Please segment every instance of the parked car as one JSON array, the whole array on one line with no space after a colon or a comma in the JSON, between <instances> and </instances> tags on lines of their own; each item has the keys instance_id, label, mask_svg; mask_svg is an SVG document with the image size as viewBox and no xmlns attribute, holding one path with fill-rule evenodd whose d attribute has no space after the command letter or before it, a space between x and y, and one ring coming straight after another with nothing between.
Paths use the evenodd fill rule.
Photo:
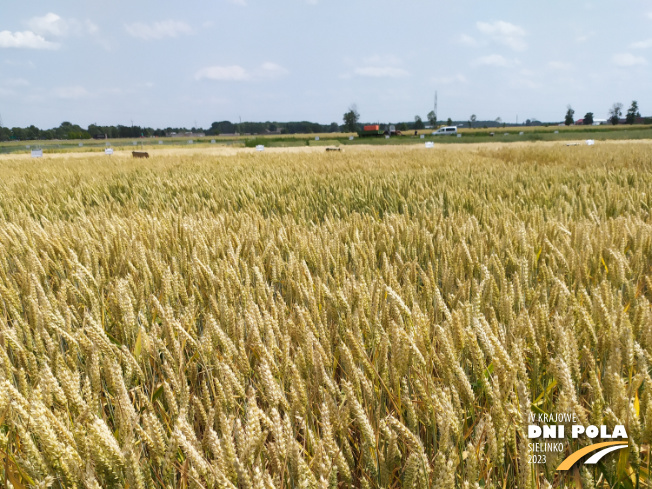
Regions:
<instances>
[{"instance_id":1,"label":"parked car","mask_svg":"<svg viewBox=\"0 0 652 489\"><path fill-rule=\"evenodd\" d=\"M457 127L455 126L443 126L445 127L441 127L432 133L432 135L457 135Z\"/></svg>"}]
</instances>

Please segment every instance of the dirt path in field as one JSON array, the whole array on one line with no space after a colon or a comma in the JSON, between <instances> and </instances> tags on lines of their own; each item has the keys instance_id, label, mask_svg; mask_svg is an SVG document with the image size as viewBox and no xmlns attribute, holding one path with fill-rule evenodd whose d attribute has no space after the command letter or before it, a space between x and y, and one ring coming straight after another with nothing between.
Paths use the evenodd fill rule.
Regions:
<instances>
[{"instance_id":1,"label":"dirt path in field","mask_svg":"<svg viewBox=\"0 0 652 489\"><path fill-rule=\"evenodd\" d=\"M511 142L463 143L454 143L436 144L432 150L466 150L532 147L586 146L586 140L564 140L562 141L533 141ZM240 154L253 154L258 152L255 148L237 148L222 146L212 146L208 147L190 148L183 147L146 149L152 159L158 156L182 156L187 157L197 154L215 156L234 156ZM351 153L368 152L396 152L408 150L426 150L424 142L412 144L388 145L360 144L341 146L341 152ZM273 147L264 149L264 154L311 153L326 153L326 146L298 146L296 147ZM79 158L79 159L99 157L108 158L103 152L63 152L59 153L45 153L42 160ZM652 140L648 139L638 140L614 140L596 141L594 146L615 145L647 145L652 146ZM0 161L13 160L30 160L32 155L28 154L6 154L0 155ZM123 151L115 151L113 158L131 157L131 151L125 150Z\"/></svg>"}]
</instances>

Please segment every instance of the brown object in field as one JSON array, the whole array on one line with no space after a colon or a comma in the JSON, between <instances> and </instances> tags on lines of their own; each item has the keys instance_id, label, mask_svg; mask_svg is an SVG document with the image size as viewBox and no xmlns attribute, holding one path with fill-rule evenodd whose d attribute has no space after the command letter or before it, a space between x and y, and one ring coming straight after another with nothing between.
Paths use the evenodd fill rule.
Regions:
<instances>
[{"instance_id":1,"label":"brown object in field","mask_svg":"<svg viewBox=\"0 0 652 489\"><path fill-rule=\"evenodd\" d=\"M341 148L335 147L328 147L327 146L326 151L341 151Z\"/></svg>"},{"instance_id":2,"label":"brown object in field","mask_svg":"<svg viewBox=\"0 0 652 489\"><path fill-rule=\"evenodd\" d=\"M144 152L132 151L132 156L135 158L149 158L149 156L148 152Z\"/></svg>"}]
</instances>

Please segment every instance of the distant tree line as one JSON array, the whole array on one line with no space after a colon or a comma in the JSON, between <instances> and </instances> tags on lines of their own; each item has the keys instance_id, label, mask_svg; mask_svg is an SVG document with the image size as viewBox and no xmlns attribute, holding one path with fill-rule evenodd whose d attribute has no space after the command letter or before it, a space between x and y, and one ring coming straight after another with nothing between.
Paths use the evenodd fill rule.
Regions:
<instances>
[{"instance_id":1,"label":"distant tree line","mask_svg":"<svg viewBox=\"0 0 652 489\"><path fill-rule=\"evenodd\" d=\"M286 134L309 133L319 133L340 132L341 128L338 124L334 122L326 125L307 121L291 122L247 122L233 123L229 121L212 122L212 126L204 131L206 135L235 134L264 134L275 133Z\"/></svg>"},{"instance_id":2,"label":"distant tree line","mask_svg":"<svg viewBox=\"0 0 652 489\"><path fill-rule=\"evenodd\" d=\"M156 129L149 127L119 125L115 126L104 126L92 124L85 128L69 122L64 122L58 127L50 129L41 129L33 125L25 128L15 127L10 128L0 126L0 141L17 140L42 140L89 139L97 137L118 138L163 137L182 135L189 133L203 133L207 135L234 134L266 134L325 133L340 132L345 128L334 122L330 124L321 124L307 121L291 122L249 122L233 123L229 121L212 122L210 128L205 129L201 128L169 127L161 129Z\"/></svg>"},{"instance_id":3,"label":"distant tree line","mask_svg":"<svg viewBox=\"0 0 652 489\"><path fill-rule=\"evenodd\" d=\"M623 104L619 102L613 104L609 111L609 116L608 120L612 125L625 124L632 124L639 123L648 124L652 123L652 118L648 117L642 118L640 112L637 100L633 100L628 110L624 119L622 119ZM568 105L564 121L565 125L570 125L575 124L573 117L575 112L570 105ZM587 112L582 120L583 125L592 125L594 122L594 112Z\"/></svg>"},{"instance_id":4,"label":"distant tree line","mask_svg":"<svg viewBox=\"0 0 652 489\"><path fill-rule=\"evenodd\" d=\"M359 130L366 124L373 124L378 122L361 122L356 106L352 105L344 115L342 126L336 123L322 124L307 121L291 122L244 122L234 123L229 121L213 122L208 129L199 128L171 127L159 129L148 127L119 125L115 126L104 126L92 124L85 128L65 121L58 127L50 129L41 129L33 125L24 128L16 127L3 127L0 121L0 141L19 140L49 140L86 139L106 137L110 139L121 138L159 137L182 136L188 133L203 133L208 136L231 134L252 135L277 134L297 134L355 132ZM613 124L624 123L631 124L641 122L648 124L652 122L651 118L641 118L637 102L633 101L624 119L621 119L623 112L623 104L615 103L610 110L609 122ZM505 123L499 118L493 121L479 121L474 114L467 121L453 121L449 117L445 124L469 127L505 127ZM423 119L417 115L413 121L390 123L395 125L398 130L404 131L426 128ZM574 111L569 104L564 122L568 125L573 123ZM431 127L437 127L437 116L432 110L426 118ZM594 113L590 112L585 115L583 124L593 124ZM544 124L534 119L527 119L522 125L527 126Z\"/></svg>"},{"instance_id":5,"label":"distant tree line","mask_svg":"<svg viewBox=\"0 0 652 489\"><path fill-rule=\"evenodd\" d=\"M168 133L175 132L186 132L186 128L178 128L156 129L146 127L117 125L119 126L100 126L92 124L85 129L78 125L68 122L64 122L58 127L44 130L32 125L26 128L14 127L10 128L6 127L0 127L0 141L17 140L43 140L90 139L97 136L111 138L133 138L159 136L164 136Z\"/></svg>"}]
</instances>

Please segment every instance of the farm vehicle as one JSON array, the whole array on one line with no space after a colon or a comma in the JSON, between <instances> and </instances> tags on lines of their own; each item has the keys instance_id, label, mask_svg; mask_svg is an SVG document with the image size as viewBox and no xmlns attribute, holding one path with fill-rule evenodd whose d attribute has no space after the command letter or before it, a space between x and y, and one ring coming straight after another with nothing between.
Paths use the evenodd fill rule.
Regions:
<instances>
[{"instance_id":1,"label":"farm vehicle","mask_svg":"<svg viewBox=\"0 0 652 489\"><path fill-rule=\"evenodd\" d=\"M401 130L396 130L395 125L388 125L383 128L378 124L372 125L365 125L361 131L358 131L358 137L383 136L394 136L401 135Z\"/></svg>"}]
</instances>

